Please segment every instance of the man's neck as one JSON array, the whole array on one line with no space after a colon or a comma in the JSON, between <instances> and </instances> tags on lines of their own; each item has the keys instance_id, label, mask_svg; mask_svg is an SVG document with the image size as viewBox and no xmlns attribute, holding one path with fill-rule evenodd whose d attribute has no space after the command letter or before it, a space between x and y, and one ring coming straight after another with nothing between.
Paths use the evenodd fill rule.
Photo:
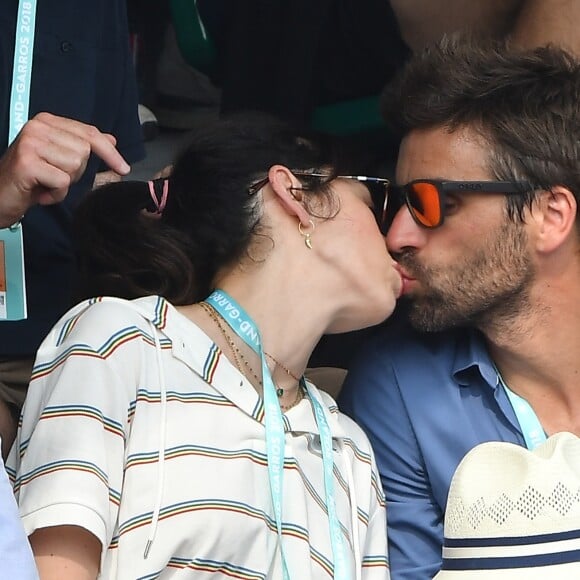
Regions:
<instances>
[{"instance_id":1,"label":"man's neck","mask_svg":"<svg viewBox=\"0 0 580 580\"><path fill-rule=\"evenodd\" d=\"M491 356L507 386L531 405L547 433L568 430L580 435L580 309L550 308L543 307L512 320L509 328L497 325L483 329Z\"/></svg>"}]
</instances>

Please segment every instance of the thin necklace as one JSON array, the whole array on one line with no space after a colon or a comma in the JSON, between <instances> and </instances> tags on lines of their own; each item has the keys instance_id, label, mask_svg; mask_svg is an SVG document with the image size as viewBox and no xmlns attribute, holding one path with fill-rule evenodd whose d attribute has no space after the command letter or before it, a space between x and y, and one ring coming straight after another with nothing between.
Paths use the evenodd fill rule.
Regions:
<instances>
[{"instance_id":1,"label":"thin necklace","mask_svg":"<svg viewBox=\"0 0 580 580\"><path fill-rule=\"evenodd\" d=\"M248 370L260 386L262 385L262 381L257 375L252 367L235 344L232 337L223 325L216 311L208 304L204 302L199 302L200 306L204 309L216 324L218 327L229 346L234 358L236 366L241 374L245 375L246 374L243 370L239 359L241 359Z\"/></svg>"},{"instance_id":2,"label":"thin necklace","mask_svg":"<svg viewBox=\"0 0 580 580\"><path fill-rule=\"evenodd\" d=\"M263 387L263 381L258 377L253 368L235 344L232 337L222 323L218 314L213 307L205 302L200 302L199 304L216 324L231 350L237 369L243 375L247 374L243 370L240 362L240 358L262 389ZM287 369L279 363L277 363L291 376L299 383L295 400L288 405L279 404L282 411L286 411L297 405L302 399L304 395L304 391L298 379ZM284 393L283 388L276 388L276 393L278 397L282 397ZM267 355L276 362L270 355Z\"/></svg>"},{"instance_id":3,"label":"thin necklace","mask_svg":"<svg viewBox=\"0 0 580 580\"><path fill-rule=\"evenodd\" d=\"M267 357L277 365L283 369L286 373L296 381L299 382L300 380L301 379L292 372L284 365L275 358L270 354L264 351L264 355Z\"/></svg>"},{"instance_id":4,"label":"thin necklace","mask_svg":"<svg viewBox=\"0 0 580 580\"><path fill-rule=\"evenodd\" d=\"M280 408L284 411L288 411L289 410L298 404L304 397L304 390L301 384L299 384L298 387L296 397L294 401L291 404L285 405L280 404Z\"/></svg>"}]
</instances>

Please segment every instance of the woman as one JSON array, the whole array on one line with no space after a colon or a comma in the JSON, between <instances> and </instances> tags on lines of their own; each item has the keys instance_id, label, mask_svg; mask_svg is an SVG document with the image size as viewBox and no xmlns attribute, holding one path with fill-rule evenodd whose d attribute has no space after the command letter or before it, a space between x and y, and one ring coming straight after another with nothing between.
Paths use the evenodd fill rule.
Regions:
<instances>
[{"instance_id":1,"label":"woman","mask_svg":"<svg viewBox=\"0 0 580 580\"><path fill-rule=\"evenodd\" d=\"M388 578L384 504L370 446L359 428L339 413L333 400L304 380L303 373L313 349L323 333L341 332L376 324L392 313L401 283L376 222L385 203L385 180L377 180L382 190L373 196L361 178L340 177L323 147L269 119L254 117L220 122L201 132L176 162L168 181L109 184L89 196L78 213L81 261L87 288L118 297L84 301L62 318L40 348L18 438L10 460L21 511L42 578L228 578L259 579Z\"/></svg>"}]
</instances>

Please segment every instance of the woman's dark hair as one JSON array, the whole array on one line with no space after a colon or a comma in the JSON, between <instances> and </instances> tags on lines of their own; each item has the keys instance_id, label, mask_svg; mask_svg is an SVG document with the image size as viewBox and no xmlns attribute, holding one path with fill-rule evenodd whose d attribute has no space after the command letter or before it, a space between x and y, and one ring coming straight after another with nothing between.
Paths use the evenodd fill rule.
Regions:
<instances>
[{"instance_id":1,"label":"woman's dark hair","mask_svg":"<svg viewBox=\"0 0 580 580\"><path fill-rule=\"evenodd\" d=\"M382 112L388 123L402 135L414 130L443 127L451 131L466 127L478 132L489 146L488 167L497 180L527 181L539 189L549 189L556 185L566 186L580 202L580 63L572 55L554 46L521 49L502 41L485 41L463 35L453 35L417 54L410 60L398 79L385 90L382 101ZM524 196L508 196L508 208L511 216L522 216L524 207L532 202L534 193Z\"/></svg>"},{"instance_id":2,"label":"woman's dark hair","mask_svg":"<svg viewBox=\"0 0 580 580\"><path fill-rule=\"evenodd\" d=\"M265 177L272 165L281 164L291 169L316 171L325 168L334 175L335 162L333 148L267 115L247 114L209 123L198 131L175 162L169 180L167 204L160 217L153 215L155 208L147 182L121 182L106 185L88 194L78 207L75 218L75 237L79 269L78 299L99 295L111 295L129 299L157 293L177 305L189 304L205 298L212 291L212 282L220 268L243 257L254 234L258 233L261 210L260 195L249 195L248 189L251 184ZM324 184L314 185L318 191L325 191ZM163 189L157 181L156 191Z\"/></svg>"}]
</instances>

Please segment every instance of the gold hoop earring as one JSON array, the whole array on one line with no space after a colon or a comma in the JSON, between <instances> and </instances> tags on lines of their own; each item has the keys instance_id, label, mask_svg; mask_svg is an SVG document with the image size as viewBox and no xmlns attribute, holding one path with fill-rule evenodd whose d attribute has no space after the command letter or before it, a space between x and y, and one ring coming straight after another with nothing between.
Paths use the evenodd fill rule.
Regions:
<instances>
[{"instance_id":1,"label":"gold hoop earring","mask_svg":"<svg viewBox=\"0 0 580 580\"><path fill-rule=\"evenodd\" d=\"M298 224L298 228L300 235L304 237L305 239L304 241L306 246L308 249L312 249L312 247L311 234L314 232L315 226L314 222L311 220L309 220L310 228L311 226L311 231L304 232L302 227L302 223L300 221Z\"/></svg>"}]
</instances>

